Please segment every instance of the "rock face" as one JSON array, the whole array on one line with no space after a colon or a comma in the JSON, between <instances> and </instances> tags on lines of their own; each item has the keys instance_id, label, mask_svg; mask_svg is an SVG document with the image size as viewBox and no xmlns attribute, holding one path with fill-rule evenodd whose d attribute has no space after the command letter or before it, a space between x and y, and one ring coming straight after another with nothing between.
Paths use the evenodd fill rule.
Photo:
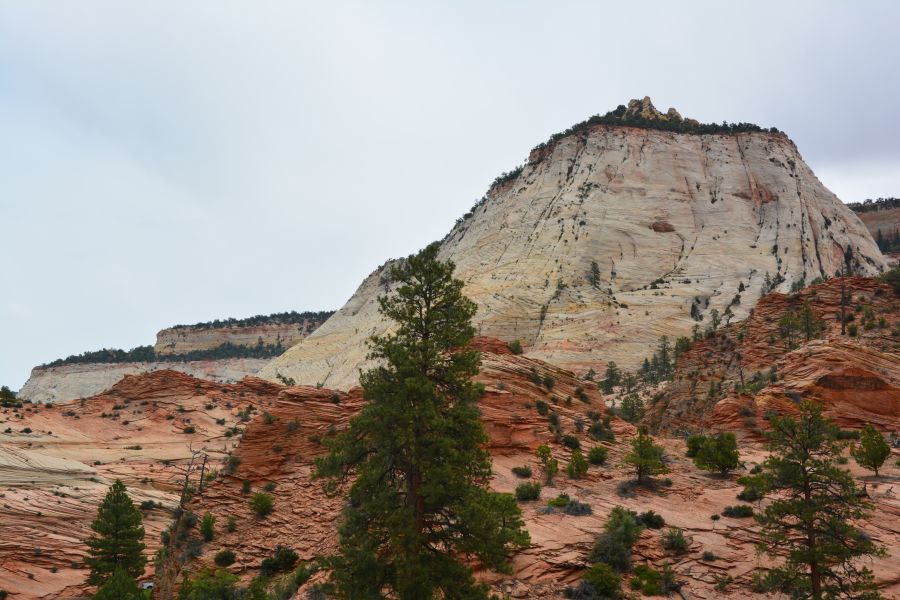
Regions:
<instances>
[{"instance_id":1,"label":"rock face","mask_svg":"<svg viewBox=\"0 0 900 600\"><path fill-rule=\"evenodd\" d=\"M849 331L856 330L856 336L841 336L839 320L835 318L840 312L841 279L835 279L809 287L793 295L773 293L761 299L747 320L720 329L714 336L697 342L678 359L674 379L655 401L651 422L667 430L714 428L744 432L759 437L767 412L790 413L801 398L822 402L826 414L844 427L859 428L869 422L887 433L900 431L900 302L889 285L864 278L848 278L843 281L849 300L846 312L852 319ZM799 314L806 302L827 329L807 342L801 333L797 345L793 350L779 331L779 322L789 311ZM774 370L774 380L768 375Z\"/></svg>"},{"instance_id":2,"label":"rock face","mask_svg":"<svg viewBox=\"0 0 900 600\"><path fill-rule=\"evenodd\" d=\"M214 323L188 326L178 326L161 330L157 334L154 350L158 354L185 354L193 351L214 349L226 343L243 346L266 345L279 345L288 348L307 336L333 313L300 313L293 319L277 319L275 314L265 322L246 324L241 320L232 325L226 322L219 325Z\"/></svg>"},{"instance_id":3,"label":"rock face","mask_svg":"<svg viewBox=\"0 0 900 600\"><path fill-rule=\"evenodd\" d=\"M785 134L765 132L700 135L602 124L583 128L536 148L523 168L498 179L485 197L442 239L442 258L454 260L467 294L480 306L475 320L480 334L522 342L527 355L583 372L612 360L629 369L636 367L661 335L684 335L713 309L743 319L759 298L767 276L786 292L794 282L837 274L847 247L857 274L874 274L885 268L885 261L862 222L819 182ZM347 389L355 383L366 354L365 339L387 327L377 312L377 296L390 290L389 262L370 274L343 308L317 330L259 372L270 380L281 374L305 383ZM627 110L650 119L667 119L648 100L632 102Z\"/></svg>"},{"instance_id":4,"label":"rock face","mask_svg":"<svg viewBox=\"0 0 900 600\"><path fill-rule=\"evenodd\" d=\"M37 402L51 403L89 397L107 390L125 376L164 370L173 370L211 381L224 382L233 382L255 373L268 364L270 359L244 358L181 362L84 363L49 367L36 367L19 394L21 398Z\"/></svg>"},{"instance_id":5,"label":"rock face","mask_svg":"<svg viewBox=\"0 0 900 600\"><path fill-rule=\"evenodd\" d=\"M239 319L229 319L187 326L181 325L161 330L157 333L155 346L146 353L160 360L139 360L128 362L79 362L35 367L19 394L22 399L37 402L56 402L89 397L108 389L124 376L170 369L212 381L230 383L255 374L276 355L305 337L334 313L331 312L293 312ZM241 354L233 348L217 353L225 346L254 351Z\"/></svg>"}]
</instances>

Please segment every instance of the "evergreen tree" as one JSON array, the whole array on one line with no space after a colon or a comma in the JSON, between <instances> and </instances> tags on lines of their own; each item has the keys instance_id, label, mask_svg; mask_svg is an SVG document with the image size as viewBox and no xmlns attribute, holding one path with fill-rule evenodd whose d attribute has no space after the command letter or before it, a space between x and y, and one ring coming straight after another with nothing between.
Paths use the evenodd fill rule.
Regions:
<instances>
[{"instance_id":1,"label":"evergreen tree","mask_svg":"<svg viewBox=\"0 0 900 600\"><path fill-rule=\"evenodd\" d=\"M646 428L639 429L639 435L631 442L632 450L624 459L626 463L634 466L637 482L642 485L650 482L651 477L655 475L669 472L662 460L663 456L663 447L654 444L653 440L647 433Z\"/></svg>"},{"instance_id":2,"label":"evergreen tree","mask_svg":"<svg viewBox=\"0 0 900 600\"><path fill-rule=\"evenodd\" d=\"M776 493L772 501L756 518L761 527L762 547L773 557L786 556L785 563L772 571L773 577L793 598L819 600L845 598L872 600L882 597L875 590L872 572L858 563L861 557L884 555L884 550L874 544L869 536L857 528L854 523L870 514L871 504L861 497L850 473L836 464L844 445L837 439L838 427L822 417L820 405L806 401L801 404L799 417L781 416L770 419L771 430L767 433L770 456L762 463L762 473L745 479L757 490Z\"/></svg>"},{"instance_id":3,"label":"evergreen tree","mask_svg":"<svg viewBox=\"0 0 900 600\"><path fill-rule=\"evenodd\" d=\"M659 357L659 371L658 380L664 380L670 378L673 370L673 367L671 355L671 345L667 336L664 335L660 338L658 351Z\"/></svg>"},{"instance_id":4,"label":"evergreen tree","mask_svg":"<svg viewBox=\"0 0 900 600\"><path fill-rule=\"evenodd\" d=\"M781 337L786 343L789 350L795 348L797 344L797 334L801 327L800 320L793 311L789 311L779 319L777 324L778 330Z\"/></svg>"},{"instance_id":5,"label":"evergreen tree","mask_svg":"<svg viewBox=\"0 0 900 600\"><path fill-rule=\"evenodd\" d=\"M823 320L815 316L808 301L805 301L799 319L800 330L803 331L807 342L816 337L825 329L825 324Z\"/></svg>"},{"instance_id":6,"label":"evergreen tree","mask_svg":"<svg viewBox=\"0 0 900 600\"><path fill-rule=\"evenodd\" d=\"M475 332L470 322L477 306L462 294L462 282L453 278L454 263L437 260L439 245L435 243L391 269L391 278L398 286L392 295L379 298L380 312L397 323L395 333L371 338L371 358L380 365L362 374L360 380L367 403L345 431L328 441L329 454L317 461L317 476L330 478L326 489L333 492L347 476L356 475L340 527L338 554L329 560L338 597L365 600L392 597L404 600L442 598L474 599L487 598L486 587L475 583L469 565L474 558L487 568L508 570L508 554L530 543L514 496L487 491L492 466L476 402L484 389L472 381L481 361L478 352L467 348Z\"/></svg>"},{"instance_id":7,"label":"evergreen tree","mask_svg":"<svg viewBox=\"0 0 900 600\"><path fill-rule=\"evenodd\" d=\"M215 522L215 518L213 514L206 512L201 521L201 533L205 541L209 542L213 540L215 531L214 528Z\"/></svg>"},{"instance_id":8,"label":"evergreen tree","mask_svg":"<svg viewBox=\"0 0 900 600\"><path fill-rule=\"evenodd\" d=\"M138 587L137 582L121 568L116 568L112 576L98 589L96 594L92 598L95 600L141 600L142 594Z\"/></svg>"},{"instance_id":9,"label":"evergreen tree","mask_svg":"<svg viewBox=\"0 0 900 600\"><path fill-rule=\"evenodd\" d=\"M697 467L704 470L717 472L724 476L738 467L740 463L735 434L730 432L723 432L713 436L705 438L702 444L693 457L694 462Z\"/></svg>"},{"instance_id":10,"label":"evergreen tree","mask_svg":"<svg viewBox=\"0 0 900 600\"><path fill-rule=\"evenodd\" d=\"M580 450L576 449L572 451L572 454L570 460L566 467L566 472L571 479L579 479L587 473L589 466L588 462Z\"/></svg>"},{"instance_id":11,"label":"evergreen tree","mask_svg":"<svg viewBox=\"0 0 900 600\"><path fill-rule=\"evenodd\" d=\"M122 570L134 580L143 574L147 558L142 554L145 547L143 542L144 530L140 513L127 494L125 486L120 480L116 480L107 493L98 510L97 516L90 526L94 533L85 542L88 547L88 556L84 562L92 569L88 581L92 585L102 585L113 575L117 568Z\"/></svg>"},{"instance_id":12,"label":"evergreen tree","mask_svg":"<svg viewBox=\"0 0 900 600\"><path fill-rule=\"evenodd\" d=\"M878 471L891 452L890 447L884 439L883 435L874 428L871 424L867 424L860 433L860 443L851 449L851 453L853 457L859 465L867 469L874 471L876 478L878 475Z\"/></svg>"},{"instance_id":13,"label":"evergreen tree","mask_svg":"<svg viewBox=\"0 0 900 600\"><path fill-rule=\"evenodd\" d=\"M558 471L559 465L558 460L552 456L551 448L546 444L542 444L537 448L535 453L541 464L544 472L546 485L552 485L554 477Z\"/></svg>"},{"instance_id":14,"label":"evergreen tree","mask_svg":"<svg viewBox=\"0 0 900 600\"><path fill-rule=\"evenodd\" d=\"M631 423L635 423L644 417L644 404L640 397L635 393L630 393L623 398L619 413L623 419Z\"/></svg>"},{"instance_id":15,"label":"evergreen tree","mask_svg":"<svg viewBox=\"0 0 900 600\"><path fill-rule=\"evenodd\" d=\"M609 394L613 393L613 388L621 384L621 372L614 361L610 361L607 365L605 377L602 383L602 388L604 393Z\"/></svg>"}]
</instances>

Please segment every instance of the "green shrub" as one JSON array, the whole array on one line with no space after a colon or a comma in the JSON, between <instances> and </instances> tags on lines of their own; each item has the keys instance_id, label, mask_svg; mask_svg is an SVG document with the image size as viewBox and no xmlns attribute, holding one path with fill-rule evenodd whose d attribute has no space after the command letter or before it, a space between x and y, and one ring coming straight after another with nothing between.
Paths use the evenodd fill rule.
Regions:
<instances>
[{"instance_id":1,"label":"green shrub","mask_svg":"<svg viewBox=\"0 0 900 600\"><path fill-rule=\"evenodd\" d=\"M233 532L236 530L237 520L235 516L232 515L228 517L226 524L226 530L229 532Z\"/></svg>"},{"instance_id":2,"label":"green shrub","mask_svg":"<svg viewBox=\"0 0 900 600\"><path fill-rule=\"evenodd\" d=\"M560 494L555 498L548 501L548 506L554 507L561 508L565 506L570 502L570 497L566 494Z\"/></svg>"},{"instance_id":3,"label":"green shrub","mask_svg":"<svg viewBox=\"0 0 900 600\"><path fill-rule=\"evenodd\" d=\"M549 406L547 402L541 399L537 399L535 402L536 409L540 415L545 416L549 413Z\"/></svg>"},{"instance_id":4,"label":"green shrub","mask_svg":"<svg viewBox=\"0 0 900 600\"><path fill-rule=\"evenodd\" d=\"M734 518L745 518L752 517L754 513L753 507L743 504L745 505L726 506L722 513L724 516Z\"/></svg>"},{"instance_id":5,"label":"green shrub","mask_svg":"<svg viewBox=\"0 0 900 600\"><path fill-rule=\"evenodd\" d=\"M588 455L588 462L593 465L598 465L603 464L607 461L608 455L608 451L605 447L599 446L594 446L589 450Z\"/></svg>"},{"instance_id":6,"label":"green shrub","mask_svg":"<svg viewBox=\"0 0 900 600\"><path fill-rule=\"evenodd\" d=\"M594 591L598 594L600 598L618 598L621 594L621 579L608 564L598 563L588 569L583 576L583 580L593 587Z\"/></svg>"},{"instance_id":7,"label":"green shrub","mask_svg":"<svg viewBox=\"0 0 900 600\"><path fill-rule=\"evenodd\" d=\"M704 551L702 557L704 561L711 562L712 562L718 559L714 552L710 551Z\"/></svg>"},{"instance_id":8,"label":"green shrub","mask_svg":"<svg viewBox=\"0 0 900 600\"><path fill-rule=\"evenodd\" d=\"M839 429L836 435L838 440L858 440L860 437L860 432L857 430Z\"/></svg>"},{"instance_id":9,"label":"green shrub","mask_svg":"<svg viewBox=\"0 0 900 600\"><path fill-rule=\"evenodd\" d=\"M242 493L246 494L251 492L251 481L247 479L246 479L242 481Z\"/></svg>"},{"instance_id":10,"label":"green shrub","mask_svg":"<svg viewBox=\"0 0 900 600\"><path fill-rule=\"evenodd\" d=\"M565 435L562 440L564 445L569 448L574 450L576 449L580 449L581 445L577 437L570 435Z\"/></svg>"},{"instance_id":11,"label":"green shrub","mask_svg":"<svg viewBox=\"0 0 900 600\"><path fill-rule=\"evenodd\" d=\"M661 576L660 572L646 565L638 565L634 570L634 575L629 582L631 589L636 590L640 590L642 594L649 596L657 596L662 594L661 581Z\"/></svg>"},{"instance_id":12,"label":"green shrub","mask_svg":"<svg viewBox=\"0 0 900 600\"><path fill-rule=\"evenodd\" d=\"M201 520L200 529L205 542L213 541L214 533L215 517L210 513L206 512Z\"/></svg>"},{"instance_id":13,"label":"green shrub","mask_svg":"<svg viewBox=\"0 0 900 600\"><path fill-rule=\"evenodd\" d=\"M511 469L512 473L516 476L522 478L530 478L532 475L532 469L528 466L516 466Z\"/></svg>"},{"instance_id":14,"label":"green shrub","mask_svg":"<svg viewBox=\"0 0 900 600\"><path fill-rule=\"evenodd\" d=\"M267 577L279 572L284 572L293 568L299 558L297 553L293 549L283 546L277 546L272 557L267 558L262 561L260 568L260 575Z\"/></svg>"},{"instance_id":15,"label":"green shrub","mask_svg":"<svg viewBox=\"0 0 900 600\"><path fill-rule=\"evenodd\" d=\"M527 482L517 485L515 492L515 496L517 500L522 501L538 500L542 486L539 482Z\"/></svg>"},{"instance_id":16,"label":"green shrub","mask_svg":"<svg viewBox=\"0 0 900 600\"><path fill-rule=\"evenodd\" d=\"M651 529L661 529L665 524L665 519L660 515L651 510L641 513L638 517L638 522L643 525Z\"/></svg>"},{"instance_id":17,"label":"green shrub","mask_svg":"<svg viewBox=\"0 0 900 600\"><path fill-rule=\"evenodd\" d=\"M273 482L268 482L263 486L263 490L267 492L272 492L276 489L276 484Z\"/></svg>"},{"instance_id":18,"label":"green shrub","mask_svg":"<svg viewBox=\"0 0 900 600\"><path fill-rule=\"evenodd\" d=\"M553 389L555 385L555 378L549 375L545 375L543 379L543 383L545 387L549 390Z\"/></svg>"},{"instance_id":19,"label":"green shrub","mask_svg":"<svg viewBox=\"0 0 900 600\"><path fill-rule=\"evenodd\" d=\"M693 459L695 466L703 470L717 472L722 476L739 467L740 463L735 434L730 432L723 432L713 436L706 438L698 450L694 453Z\"/></svg>"},{"instance_id":20,"label":"green shrub","mask_svg":"<svg viewBox=\"0 0 900 600\"><path fill-rule=\"evenodd\" d=\"M686 455L687 457L692 458L699 452L706 440L706 436L698 434L694 434L689 436L686 441L687 448Z\"/></svg>"},{"instance_id":21,"label":"green shrub","mask_svg":"<svg viewBox=\"0 0 900 600\"><path fill-rule=\"evenodd\" d=\"M563 507L563 511L566 515L575 516L584 516L592 514L592 510L589 504L575 500L571 500Z\"/></svg>"},{"instance_id":22,"label":"green shrub","mask_svg":"<svg viewBox=\"0 0 900 600\"><path fill-rule=\"evenodd\" d=\"M182 433L187 434L193 434L197 431L196 430L194 426L187 426L183 428Z\"/></svg>"},{"instance_id":23,"label":"green shrub","mask_svg":"<svg viewBox=\"0 0 900 600\"><path fill-rule=\"evenodd\" d=\"M598 441L614 442L615 436L610 425L609 419L607 416L602 422L595 419L588 431L589 436Z\"/></svg>"},{"instance_id":24,"label":"green shrub","mask_svg":"<svg viewBox=\"0 0 900 600\"><path fill-rule=\"evenodd\" d=\"M661 540L663 548L677 553L681 553L687 550L689 543L683 532L680 528L673 527L666 530L663 534Z\"/></svg>"},{"instance_id":25,"label":"green shrub","mask_svg":"<svg viewBox=\"0 0 900 600\"><path fill-rule=\"evenodd\" d=\"M222 567L227 567L234 563L236 559L235 553L230 550L227 549L219 551L215 556L214 559L215 564Z\"/></svg>"},{"instance_id":26,"label":"green shrub","mask_svg":"<svg viewBox=\"0 0 900 600\"><path fill-rule=\"evenodd\" d=\"M210 570L200 571L194 578L189 580L186 577L179 593L179 599L216 599L235 598L237 593L236 584L239 578L223 569L219 569L214 572Z\"/></svg>"},{"instance_id":27,"label":"green shrub","mask_svg":"<svg viewBox=\"0 0 900 600\"><path fill-rule=\"evenodd\" d=\"M270 494L262 492L253 493L250 503L250 507L257 517L262 518L268 515L273 511L274 505L274 500Z\"/></svg>"},{"instance_id":28,"label":"green shrub","mask_svg":"<svg viewBox=\"0 0 900 600\"><path fill-rule=\"evenodd\" d=\"M728 587L733 581L732 575L727 574L714 574L715 585L715 589L719 591L725 591Z\"/></svg>"},{"instance_id":29,"label":"green shrub","mask_svg":"<svg viewBox=\"0 0 900 600\"><path fill-rule=\"evenodd\" d=\"M631 551L643 528L638 522L636 513L617 505L612 510L604 526L604 533L599 536L592 551L590 558L592 562L605 563L618 573L629 571L631 567Z\"/></svg>"},{"instance_id":30,"label":"green shrub","mask_svg":"<svg viewBox=\"0 0 900 600\"><path fill-rule=\"evenodd\" d=\"M589 465L588 462L578 448L572 451L570 460L566 467L567 474L570 478L577 479L581 478L587 473Z\"/></svg>"},{"instance_id":31,"label":"green shrub","mask_svg":"<svg viewBox=\"0 0 900 600\"><path fill-rule=\"evenodd\" d=\"M508 347L513 354L517 355L521 355L523 352L523 348L520 340L514 340L508 343Z\"/></svg>"}]
</instances>

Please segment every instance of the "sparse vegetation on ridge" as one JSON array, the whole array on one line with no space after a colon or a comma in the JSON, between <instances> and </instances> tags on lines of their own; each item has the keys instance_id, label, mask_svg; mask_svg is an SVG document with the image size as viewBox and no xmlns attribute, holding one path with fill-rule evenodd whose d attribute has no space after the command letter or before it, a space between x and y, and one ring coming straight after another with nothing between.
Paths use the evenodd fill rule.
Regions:
<instances>
[{"instance_id":1,"label":"sparse vegetation on ridge","mask_svg":"<svg viewBox=\"0 0 900 600\"><path fill-rule=\"evenodd\" d=\"M101 363L150 362L185 362L207 360L216 360L232 358L273 358L283 353L286 349L280 342L275 344L259 344L248 346L226 342L216 347L202 350L194 350L180 354L156 353L153 346L140 346L130 350L112 349L104 349L96 351L91 351L46 363L41 367L54 367L72 364Z\"/></svg>"},{"instance_id":2,"label":"sparse vegetation on ridge","mask_svg":"<svg viewBox=\"0 0 900 600\"><path fill-rule=\"evenodd\" d=\"M694 120L677 117L665 119L648 119L635 114L629 114L626 105L619 105L616 109L608 112L603 115L598 114L572 126L564 131L554 134L545 142L536 146L534 150L538 150L552 145L562 139L571 135L583 133L595 126L600 125L621 126L668 131L696 135L729 134L748 132L782 133L777 128L773 127L767 129L751 123L701 123Z\"/></svg>"},{"instance_id":3,"label":"sparse vegetation on ridge","mask_svg":"<svg viewBox=\"0 0 900 600\"><path fill-rule=\"evenodd\" d=\"M322 323L333 315L335 311L306 311L302 312L290 311L279 313L273 313L269 315L258 315L250 317L237 319L235 318L217 319L207 322L203 322L187 325L182 324L174 325L169 329L183 329L190 330L246 327L268 325L302 324L308 321Z\"/></svg>"}]
</instances>

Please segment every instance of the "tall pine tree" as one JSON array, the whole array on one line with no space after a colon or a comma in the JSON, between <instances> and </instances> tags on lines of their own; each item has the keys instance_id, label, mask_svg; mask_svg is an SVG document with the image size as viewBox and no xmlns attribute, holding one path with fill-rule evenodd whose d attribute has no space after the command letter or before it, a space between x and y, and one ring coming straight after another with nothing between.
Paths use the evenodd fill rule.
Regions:
<instances>
[{"instance_id":1,"label":"tall pine tree","mask_svg":"<svg viewBox=\"0 0 900 600\"><path fill-rule=\"evenodd\" d=\"M771 430L767 434L771 455L762 463L762 473L746 479L756 489L775 493L773 499L756 518L761 527L762 547L773 557L785 556L784 563L772 571L773 578L794 598L818 600L846 598L873 600L881 597L876 590L872 572L859 561L864 557L884 555L883 551L855 523L869 515L872 505L861 498L851 474L836 463L844 446L837 438L838 427L823 417L819 405L807 401L801 404L798 419L786 415L770 419Z\"/></svg>"},{"instance_id":2,"label":"tall pine tree","mask_svg":"<svg viewBox=\"0 0 900 600\"><path fill-rule=\"evenodd\" d=\"M122 482L118 478L111 487L99 507L96 519L91 523L91 528L94 532L85 542L88 547L88 556L84 562L92 569L88 581L91 585L102 585L119 569L135 580L143 574L146 562L146 558L143 553L145 546L143 542L144 532L141 515L130 499Z\"/></svg>"},{"instance_id":3,"label":"tall pine tree","mask_svg":"<svg viewBox=\"0 0 900 600\"><path fill-rule=\"evenodd\" d=\"M486 588L475 583L469 565L474 558L487 568L507 570L509 553L530 543L513 496L487 491L491 462L477 404L483 388L471 381L481 363L479 353L467 348L475 333L471 321L477 307L462 294L462 282L453 278L454 264L437 260L439 246L434 243L391 270L391 278L398 286L394 295L379 298L380 313L396 322L395 333L371 338L371 357L380 365L360 375L366 405L346 430L329 442L329 454L317 462L317 476L331 478L326 488L334 491L343 479L355 475L340 530L339 553L331 560L332 578L340 597L362 600L392 597L404 600L426 600L438 597L464 600L488 598Z\"/></svg>"}]
</instances>

